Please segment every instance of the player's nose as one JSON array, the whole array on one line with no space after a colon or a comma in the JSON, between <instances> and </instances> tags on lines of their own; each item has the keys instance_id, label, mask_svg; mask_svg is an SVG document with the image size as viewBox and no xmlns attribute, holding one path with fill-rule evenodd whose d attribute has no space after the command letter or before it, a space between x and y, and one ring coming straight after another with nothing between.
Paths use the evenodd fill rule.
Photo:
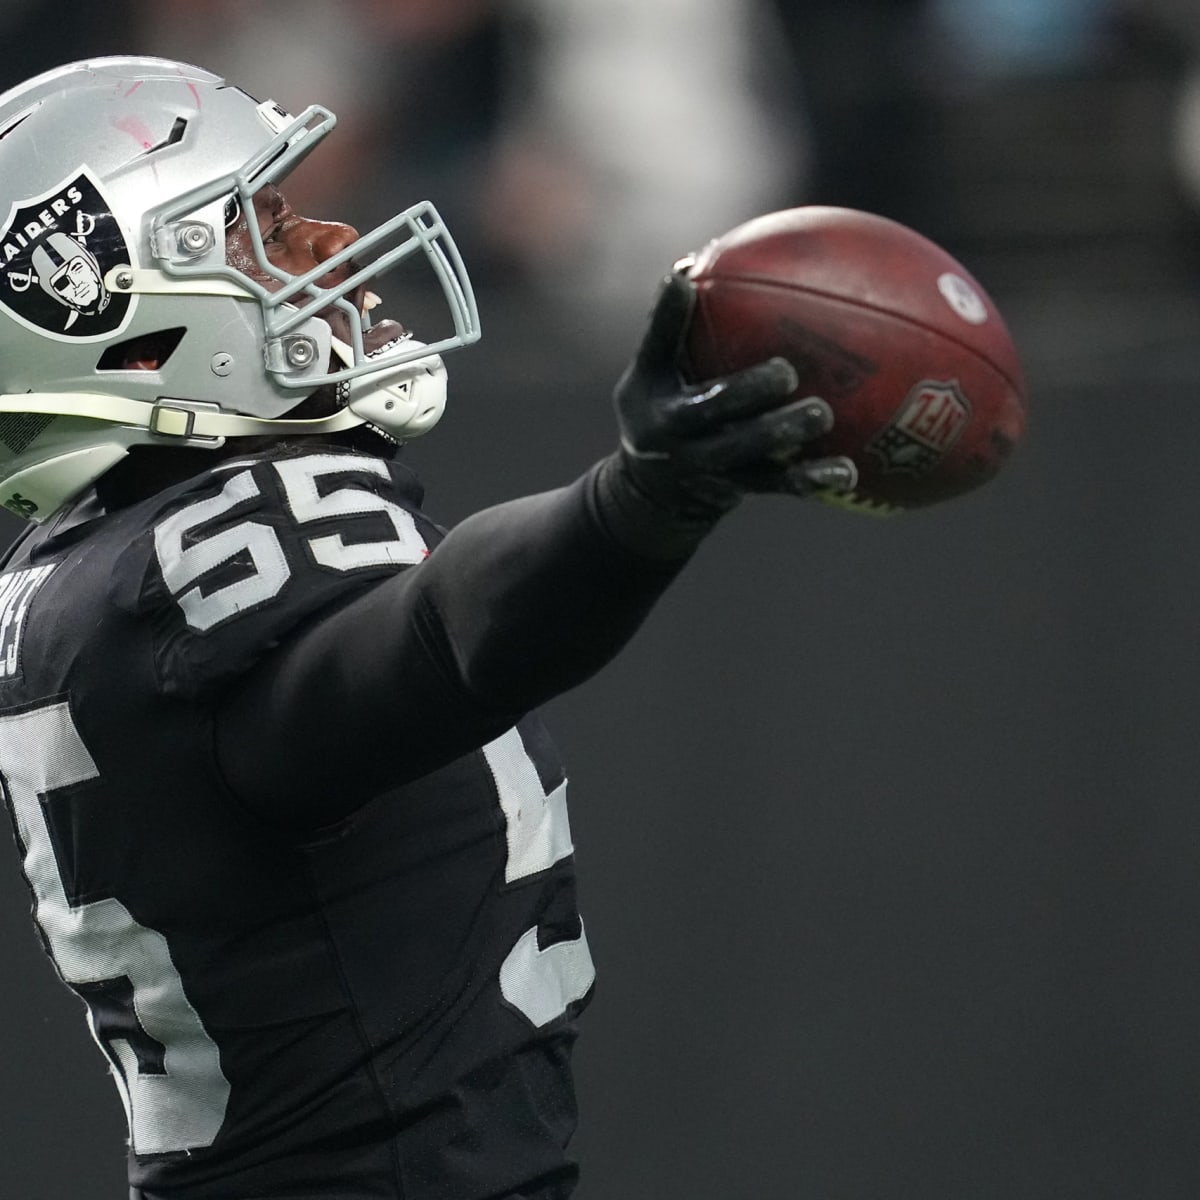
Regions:
<instances>
[{"instance_id":1,"label":"player's nose","mask_svg":"<svg viewBox=\"0 0 1200 1200\"><path fill-rule=\"evenodd\" d=\"M358 231L352 226L343 222L311 221L314 231L311 242L314 258L319 262L326 261L359 238Z\"/></svg>"},{"instance_id":2,"label":"player's nose","mask_svg":"<svg viewBox=\"0 0 1200 1200\"><path fill-rule=\"evenodd\" d=\"M296 226L295 233L301 240L304 248L316 264L323 264L360 238L358 232L353 226L343 222L314 220L306 218ZM322 286L332 286L346 278L352 269L348 262L337 267L319 281Z\"/></svg>"}]
</instances>

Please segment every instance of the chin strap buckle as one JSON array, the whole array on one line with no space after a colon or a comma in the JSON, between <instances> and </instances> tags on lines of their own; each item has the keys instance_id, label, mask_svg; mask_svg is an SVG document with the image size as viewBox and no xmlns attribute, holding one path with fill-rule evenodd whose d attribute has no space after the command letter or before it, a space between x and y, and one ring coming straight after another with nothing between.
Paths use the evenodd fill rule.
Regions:
<instances>
[{"instance_id":1,"label":"chin strap buckle","mask_svg":"<svg viewBox=\"0 0 1200 1200\"><path fill-rule=\"evenodd\" d=\"M195 413L188 409L159 401L154 404L148 422L148 428L151 432L172 437L191 437L195 423Z\"/></svg>"},{"instance_id":2,"label":"chin strap buckle","mask_svg":"<svg viewBox=\"0 0 1200 1200\"><path fill-rule=\"evenodd\" d=\"M167 438L176 439L195 445L219 445L223 438L212 431L211 424L214 418L219 419L220 410L216 406L177 400L168 398L155 401L145 425L150 432ZM196 426L199 418L202 430L197 433Z\"/></svg>"}]
</instances>

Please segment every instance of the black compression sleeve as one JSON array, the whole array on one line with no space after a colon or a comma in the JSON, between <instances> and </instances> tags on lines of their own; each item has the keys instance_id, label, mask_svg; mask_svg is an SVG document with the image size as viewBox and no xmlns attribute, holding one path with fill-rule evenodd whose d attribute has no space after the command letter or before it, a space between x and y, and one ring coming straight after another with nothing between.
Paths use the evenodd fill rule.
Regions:
<instances>
[{"instance_id":1,"label":"black compression sleeve","mask_svg":"<svg viewBox=\"0 0 1200 1200\"><path fill-rule=\"evenodd\" d=\"M379 792L419 776L503 732L523 713L579 683L600 668L628 641L700 539L694 530L665 559L628 548L606 517L601 465L567 488L508 502L476 514L454 529L423 564L385 580L349 604L313 623L274 652L224 698L215 717L218 762L233 790L250 806L272 820L311 826L336 820Z\"/></svg>"}]
</instances>

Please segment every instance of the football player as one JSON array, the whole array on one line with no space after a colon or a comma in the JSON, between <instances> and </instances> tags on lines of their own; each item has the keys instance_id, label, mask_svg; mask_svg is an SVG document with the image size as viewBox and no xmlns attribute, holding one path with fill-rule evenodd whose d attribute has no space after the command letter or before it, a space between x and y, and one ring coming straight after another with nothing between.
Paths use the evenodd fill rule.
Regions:
<instances>
[{"instance_id":1,"label":"football player","mask_svg":"<svg viewBox=\"0 0 1200 1200\"><path fill-rule=\"evenodd\" d=\"M571 1045L595 975L576 901L564 774L535 708L588 677L619 650L716 521L747 491L807 492L853 486L853 466L805 453L832 418L819 398L794 399L796 372L780 359L696 388L681 384L673 360L694 299L682 272L668 276L641 347L616 389L619 447L575 483L478 513L445 536L420 510L420 488L395 451L436 422L445 400L444 355L480 336L473 290L449 234L430 204L411 206L366 234L292 210L285 180L335 124L320 106L294 116L192 65L129 56L68 64L0 98L0 501L31 521L0 567L0 768L44 945L65 984L81 996L128 1113L130 1194L143 1200L250 1197L559 1198L573 1189ZM446 334L425 344L376 312L378 278L412 259L428 266L448 307Z\"/></svg>"}]
</instances>

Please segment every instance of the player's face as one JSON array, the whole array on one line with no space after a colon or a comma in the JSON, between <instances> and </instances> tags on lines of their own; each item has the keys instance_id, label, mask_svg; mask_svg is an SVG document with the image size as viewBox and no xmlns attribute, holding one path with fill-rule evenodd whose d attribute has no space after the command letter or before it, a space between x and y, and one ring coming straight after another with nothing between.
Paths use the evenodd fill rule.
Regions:
<instances>
[{"instance_id":1,"label":"player's face","mask_svg":"<svg viewBox=\"0 0 1200 1200\"><path fill-rule=\"evenodd\" d=\"M268 185L255 194L253 219L257 222L268 260L273 267L294 276L303 275L331 258L360 237L356 229L346 223L312 219L296 213L276 187ZM226 244L228 264L274 292L283 286L281 282L263 270L256 256L246 214L235 209L227 214ZM382 321L364 332L364 344L368 352L397 337L403 331L396 322ZM343 311L331 306L320 313L340 339L349 342L348 318ZM323 288L343 283L357 267L351 260L340 265L318 280ZM347 297L361 313L370 294L361 287Z\"/></svg>"}]
</instances>

